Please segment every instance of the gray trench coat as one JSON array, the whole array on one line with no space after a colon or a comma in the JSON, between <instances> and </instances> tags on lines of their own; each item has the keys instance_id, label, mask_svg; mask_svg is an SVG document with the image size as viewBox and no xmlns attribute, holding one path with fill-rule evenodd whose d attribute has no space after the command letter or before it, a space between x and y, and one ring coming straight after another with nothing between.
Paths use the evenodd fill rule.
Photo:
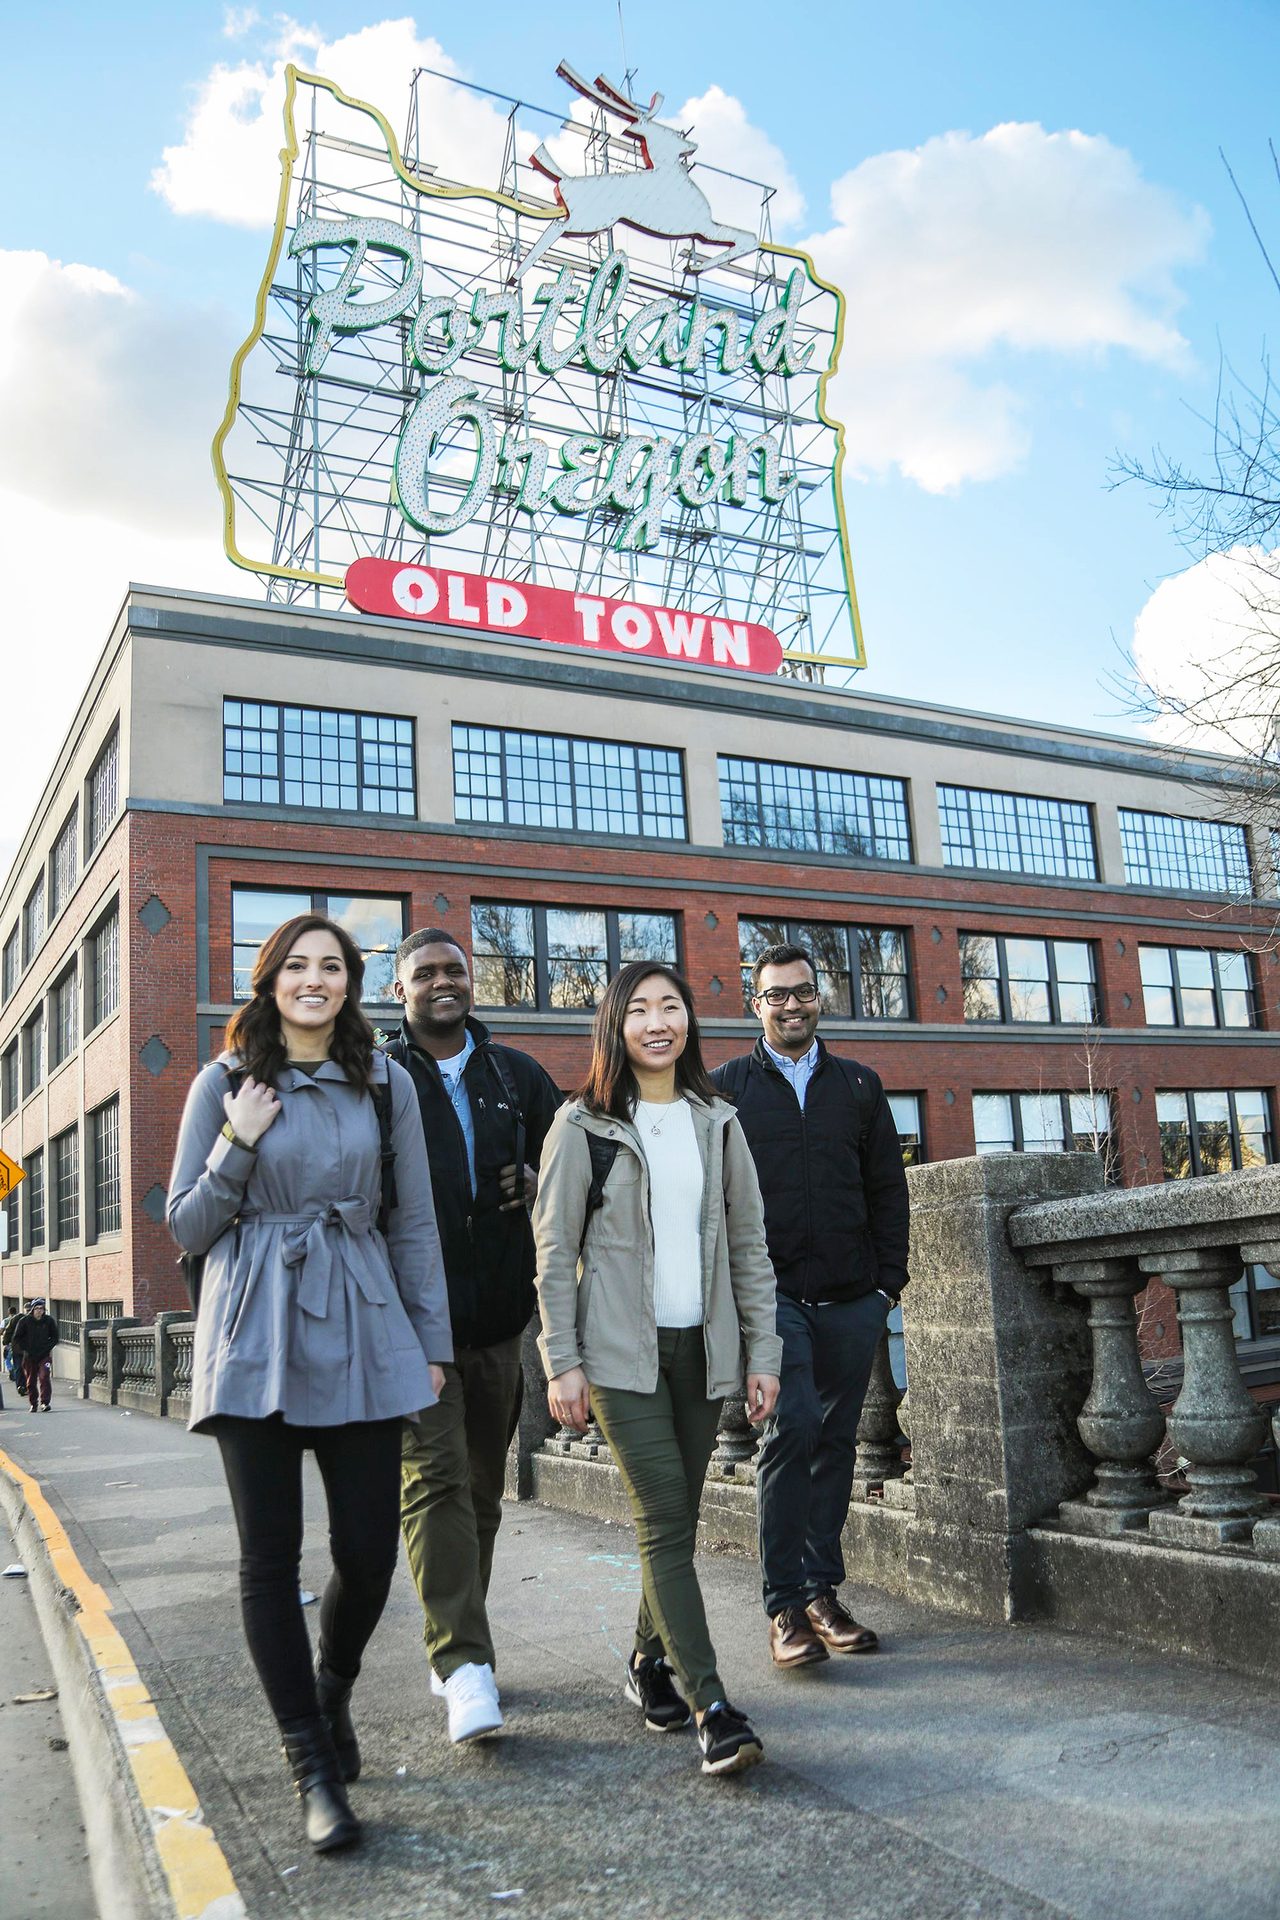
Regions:
<instances>
[{"instance_id":1,"label":"gray trench coat","mask_svg":"<svg viewBox=\"0 0 1280 1920\"><path fill-rule=\"evenodd\" d=\"M453 1359L446 1289L417 1094L404 1069L375 1052L373 1077L390 1075L397 1200L385 1241L376 1228L381 1192L380 1133L372 1098L349 1083L337 1063L323 1062L314 1078L287 1066L279 1076L280 1113L252 1152L221 1136L230 1053L201 1071L187 1097L168 1194L167 1223L184 1251L207 1254L195 1341L190 1427L196 1431L216 1413L263 1419L279 1411L291 1425L327 1426L408 1415L435 1403L427 1365Z\"/></svg>"}]
</instances>

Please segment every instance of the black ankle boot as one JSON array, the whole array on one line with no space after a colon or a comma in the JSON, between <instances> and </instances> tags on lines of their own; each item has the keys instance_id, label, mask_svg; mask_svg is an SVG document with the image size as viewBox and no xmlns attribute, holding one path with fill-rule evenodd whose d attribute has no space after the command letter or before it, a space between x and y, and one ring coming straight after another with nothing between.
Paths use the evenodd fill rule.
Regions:
<instances>
[{"instance_id":1,"label":"black ankle boot","mask_svg":"<svg viewBox=\"0 0 1280 1920\"><path fill-rule=\"evenodd\" d=\"M340 1676L327 1665L322 1651L318 1651L316 1661L316 1685L320 1709L328 1723L337 1755L343 1781L349 1784L357 1780L361 1770L361 1757L350 1709L350 1701L354 1680Z\"/></svg>"},{"instance_id":2,"label":"black ankle boot","mask_svg":"<svg viewBox=\"0 0 1280 1920\"><path fill-rule=\"evenodd\" d=\"M351 1845L360 1838L361 1828L349 1804L327 1718L319 1714L280 1723L284 1753L302 1804L307 1839L316 1851L323 1852Z\"/></svg>"}]
</instances>

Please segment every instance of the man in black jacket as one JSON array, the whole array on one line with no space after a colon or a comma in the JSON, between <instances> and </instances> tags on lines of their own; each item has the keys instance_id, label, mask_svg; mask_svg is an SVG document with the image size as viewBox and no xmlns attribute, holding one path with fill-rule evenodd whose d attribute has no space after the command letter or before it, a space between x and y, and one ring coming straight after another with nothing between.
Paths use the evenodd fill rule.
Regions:
<instances>
[{"instance_id":1,"label":"man in black jacket","mask_svg":"<svg viewBox=\"0 0 1280 1920\"><path fill-rule=\"evenodd\" d=\"M32 1300L25 1315L18 1322L12 1334L12 1349L24 1365L23 1382L32 1412L51 1410L51 1353L60 1339L56 1320L47 1312L43 1297Z\"/></svg>"},{"instance_id":2,"label":"man in black jacket","mask_svg":"<svg viewBox=\"0 0 1280 1920\"><path fill-rule=\"evenodd\" d=\"M764 1031L753 1052L717 1068L712 1076L724 1098L734 1101L760 1176L769 1250L778 1283L778 1329L784 1344L778 1409L765 1434L757 1465L760 1555L772 1658L782 1669L811 1665L839 1653L873 1652L877 1635L855 1621L837 1597L845 1572L840 1542L851 1494L858 1424L875 1353L889 1313L908 1280L908 1194L898 1135L881 1083L869 1068L830 1053L816 1034L821 1006L814 963L806 950L786 943L768 948L753 965L751 1002Z\"/></svg>"},{"instance_id":3,"label":"man in black jacket","mask_svg":"<svg viewBox=\"0 0 1280 1920\"><path fill-rule=\"evenodd\" d=\"M402 1522L408 1557L423 1607L433 1690L446 1697L451 1739L460 1742L495 1732L503 1725L494 1673L495 1656L485 1605L501 1511L507 1449L518 1418L522 1390L521 1337L533 1311L535 1257L528 1212L536 1196L539 1155L561 1096L544 1070L526 1054L494 1044L485 1026L469 1017L472 997L467 958L452 936L437 928L412 933L398 949L395 994L405 1007L404 1025L383 1049L410 1072L418 1092L448 1287L455 1353L438 1404L404 1429L402 1453Z\"/></svg>"}]
</instances>

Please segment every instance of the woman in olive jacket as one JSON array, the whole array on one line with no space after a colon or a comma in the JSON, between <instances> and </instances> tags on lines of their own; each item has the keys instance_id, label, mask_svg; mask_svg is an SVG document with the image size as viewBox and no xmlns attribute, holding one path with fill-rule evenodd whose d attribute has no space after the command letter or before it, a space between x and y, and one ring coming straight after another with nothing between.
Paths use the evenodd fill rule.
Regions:
<instances>
[{"instance_id":1,"label":"woman in olive jacket","mask_svg":"<svg viewBox=\"0 0 1280 1920\"><path fill-rule=\"evenodd\" d=\"M704 1069L691 991L672 968L643 960L624 967L607 988L595 1017L591 1071L579 1098L559 1111L544 1146L535 1216L542 1355L553 1416L581 1432L592 1410L609 1443L635 1516L644 1590L624 1690L653 1730L675 1731L696 1715L703 1773L733 1773L760 1760L763 1749L747 1719L729 1704L718 1673L693 1560L698 1510L723 1398L741 1387L744 1348L748 1417L756 1424L769 1417L776 1400L782 1347L775 1330L775 1291L754 1164L732 1107L717 1097Z\"/></svg>"},{"instance_id":2,"label":"woman in olive jacket","mask_svg":"<svg viewBox=\"0 0 1280 1920\"><path fill-rule=\"evenodd\" d=\"M198 1076L188 1096L168 1196L169 1227L187 1253L206 1256L196 1329L190 1427L217 1437L240 1534L242 1607L249 1650L278 1721L313 1846L322 1851L352 1843L361 1831L344 1792L361 1767L348 1701L364 1650L385 1605L398 1552L401 1422L435 1403L452 1350L445 1283L416 1092L407 1073L375 1050L373 1031L360 1009L364 959L346 931L322 917L304 914L282 925L264 941L252 974L253 997L228 1024L226 1052ZM325 1485L334 1565L320 1608L318 1659L314 1673L298 1587L303 1530L302 1458L313 1450ZM383 1189L380 1102L389 1101L395 1202L380 1220Z\"/></svg>"}]
</instances>

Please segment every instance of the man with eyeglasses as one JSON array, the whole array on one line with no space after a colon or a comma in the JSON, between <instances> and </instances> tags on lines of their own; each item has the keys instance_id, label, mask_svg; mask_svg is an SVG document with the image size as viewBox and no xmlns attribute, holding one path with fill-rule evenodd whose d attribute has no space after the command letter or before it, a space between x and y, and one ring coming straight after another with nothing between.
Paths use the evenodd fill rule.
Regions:
<instances>
[{"instance_id":1,"label":"man with eyeglasses","mask_svg":"<svg viewBox=\"0 0 1280 1920\"><path fill-rule=\"evenodd\" d=\"M757 1465L760 1561L772 1659L782 1670L806 1667L840 1654L870 1653L879 1646L876 1633L856 1621L838 1598L845 1572L840 1539L851 1496L858 1425L876 1348L908 1277L908 1194L899 1138L881 1082L867 1066L830 1052L817 1034L822 1002L812 957L798 945L778 944L765 949L752 968L752 1006L764 1030L753 1051L713 1071L718 1090L735 1105L755 1161L764 1203L768 1245L777 1280L777 1330L784 1342L777 1412L767 1426Z\"/></svg>"}]
</instances>

